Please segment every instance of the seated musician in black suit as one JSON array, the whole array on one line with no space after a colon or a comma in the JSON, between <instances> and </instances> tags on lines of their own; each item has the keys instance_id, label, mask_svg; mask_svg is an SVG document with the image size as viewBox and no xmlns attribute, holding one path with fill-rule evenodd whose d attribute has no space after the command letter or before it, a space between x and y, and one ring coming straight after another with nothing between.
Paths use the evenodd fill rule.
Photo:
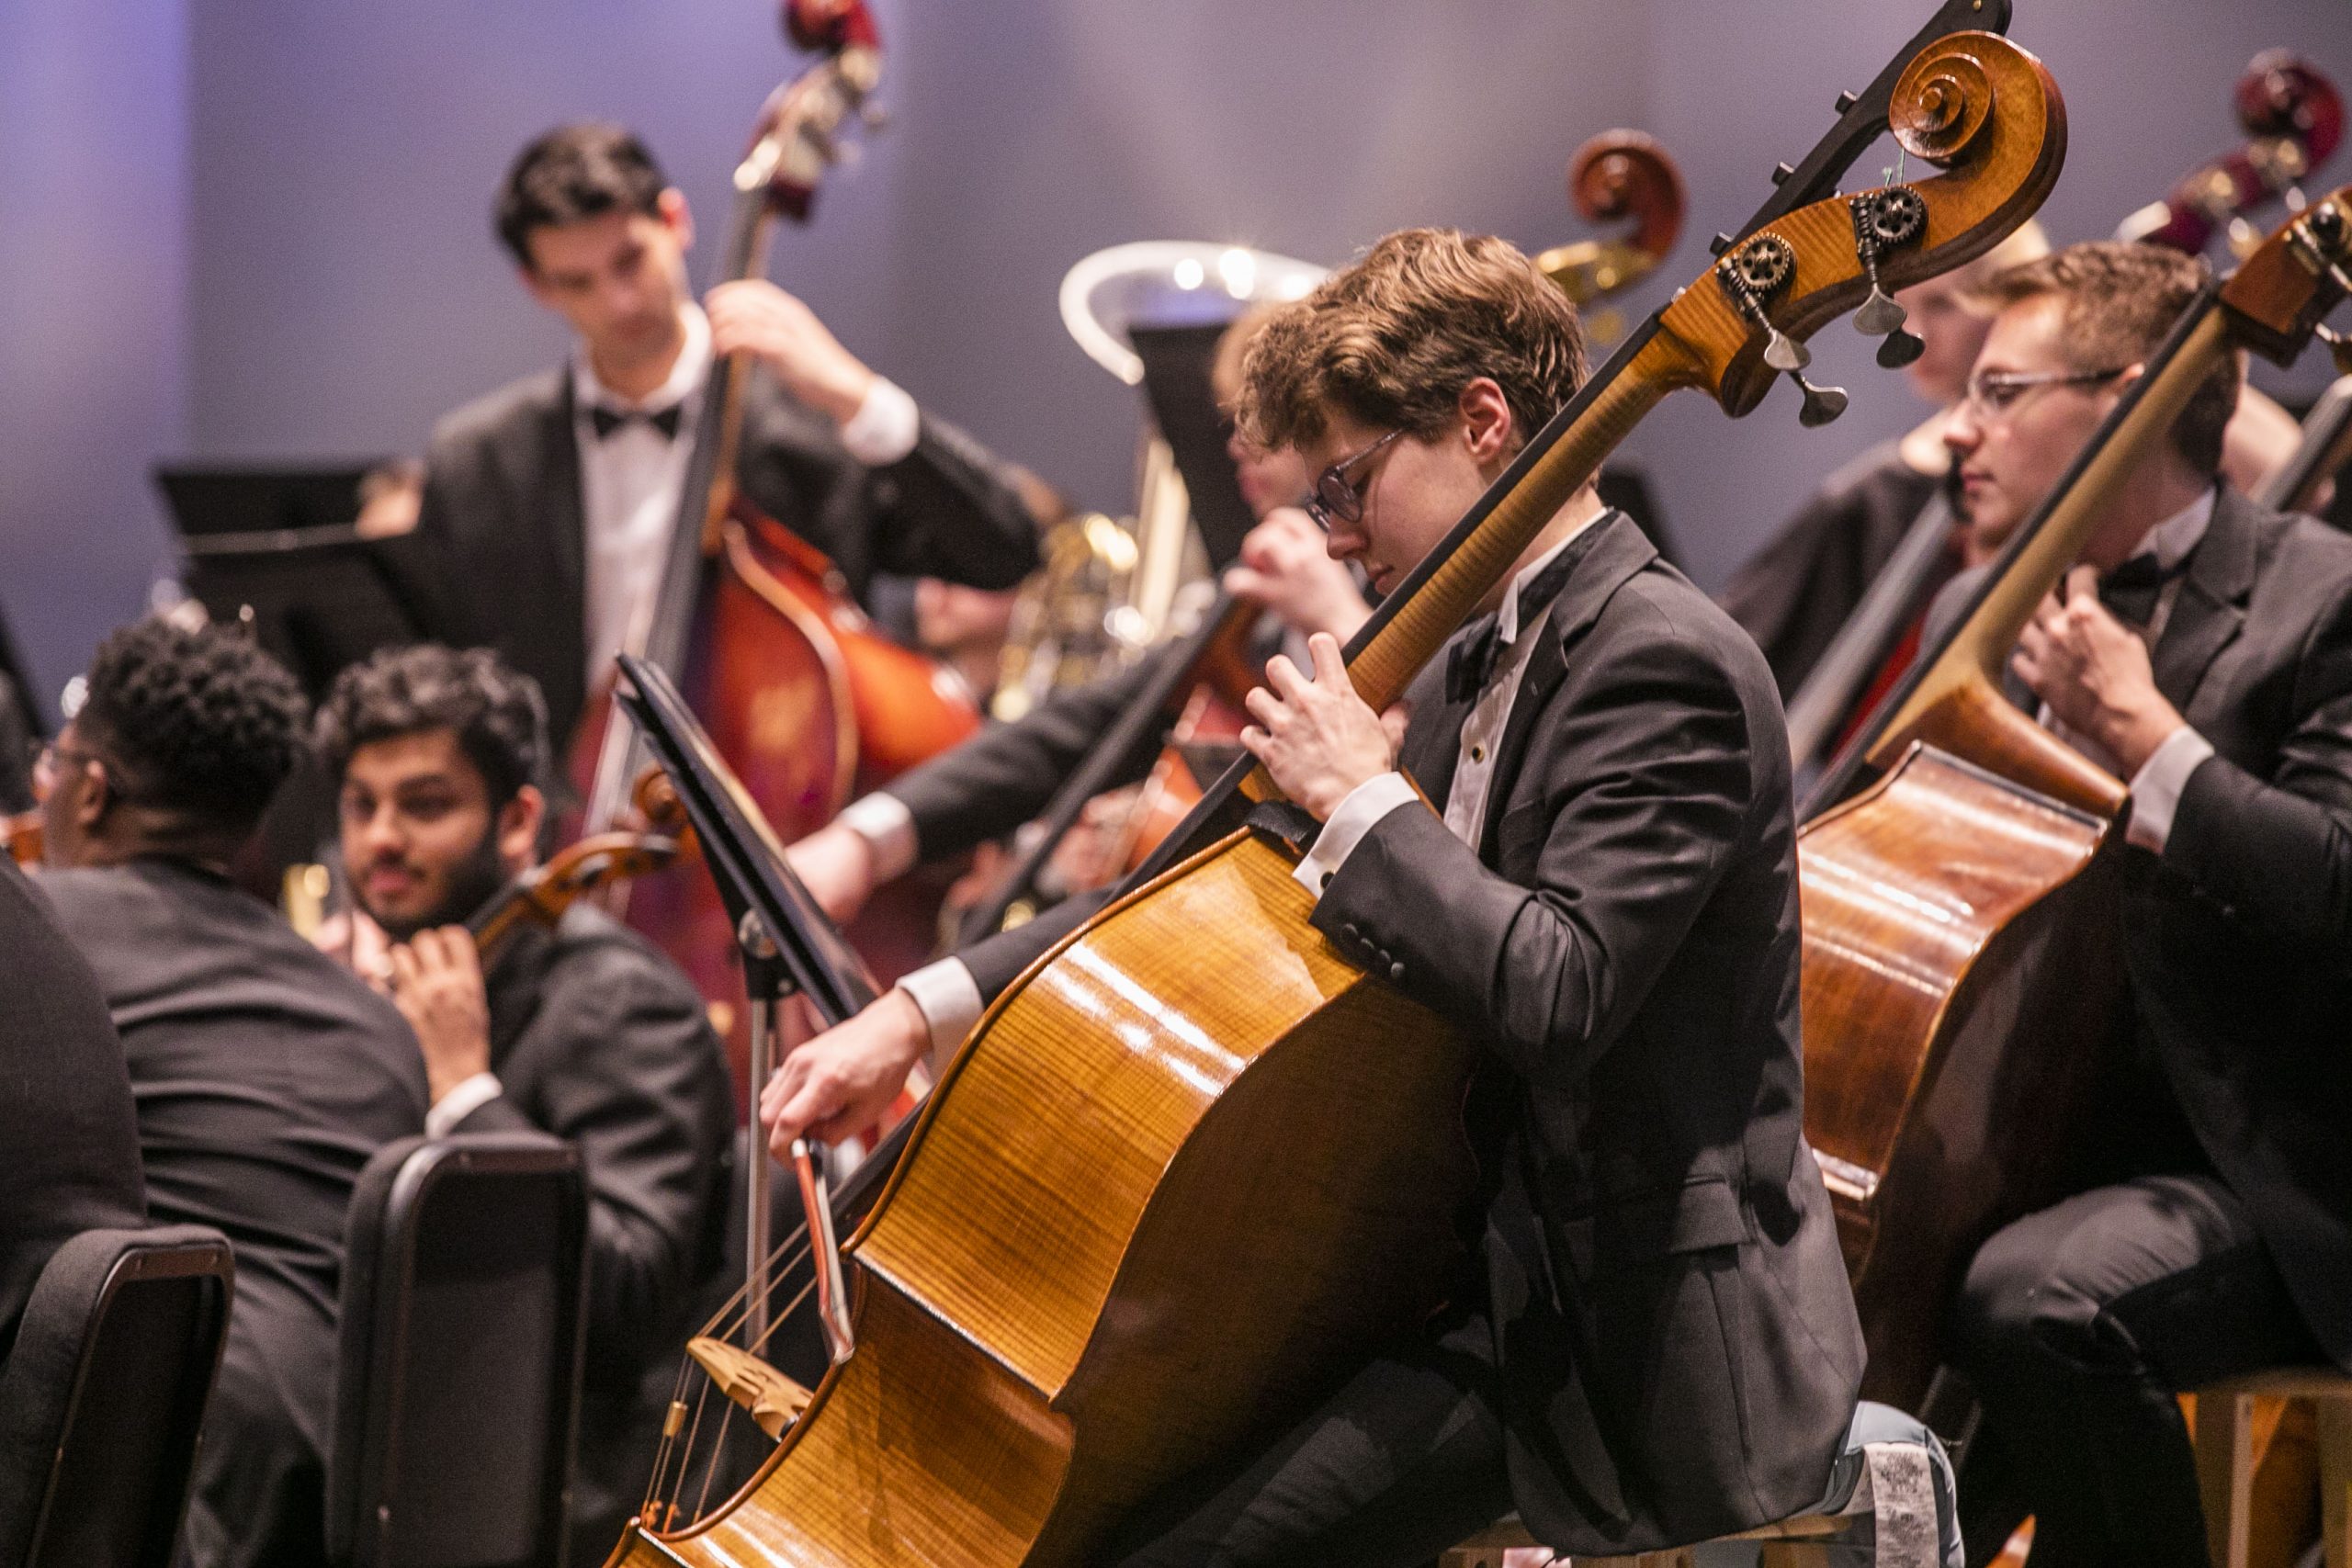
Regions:
<instances>
[{"instance_id":1,"label":"seated musician in black suit","mask_svg":"<svg viewBox=\"0 0 2352 1568\"><path fill-rule=\"evenodd\" d=\"M1487 1050L1469 1129L1486 1177L1483 1224L1446 1312L1370 1363L1274 1445L1190 1479L1130 1524L1132 1563L1419 1563L1516 1506L1535 1537L1562 1552L1622 1553L1726 1533L1815 1505L1853 1412L1863 1352L1825 1190L1801 1135L1795 862L1787 748L1770 672L1751 641L1588 487L1551 519L1487 607L1416 684L1402 750L1348 683L1333 637L1312 637L1312 675L1275 659L1245 741L1323 829L1297 873L1335 949L1482 1036ZM1332 552L1393 589L1573 391L1584 371L1577 316L1525 258L1500 241L1419 230L1393 235L1272 321L1249 356L1241 419L1263 446L1295 448L1309 467ZM902 989L792 1054L762 1097L772 1136L835 1135L868 1122L931 1039L931 1025ZM981 992L1001 987L1010 947L1039 945L1044 918L967 954Z\"/></svg>"},{"instance_id":2,"label":"seated musician in black suit","mask_svg":"<svg viewBox=\"0 0 2352 1568\"><path fill-rule=\"evenodd\" d=\"M642 1498L696 1288L716 1269L735 1100L722 1052L691 982L644 939L586 903L575 903L552 930L527 922L482 964L465 919L535 863L544 800L531 782L546 761L546 722L537 690L489 652L425 645L382 652L341 675L319 715L320 750L338 793L343 867L361 910L390 939L389 986L418 1039L432 1098L428 1132L542 1130L582 1148L590 1189L588 1358L574 1513L575 1561L601 1561Z\"/></svg>"},{"instance_id":3,"label":"seated musician in black suit","mask_svg":"<svg viewBox=\"0 0 2352 1568\"><path fill-rule=\"evenodd\" d=\"M0 1364L5 1364L39 1274L60 1245L85 1229L141 1227L146 1213L137 1127L122 1053L96 979L58 928L36 891L8 856L0 860ZM28 1461L28 1456L0 1454L0 1464Z\"/></svg>"},{"instance_id":4,"label":"seated musician in black suit","mask_svg":"<svg viewBox=\"0 0 2352 1568\"><path fill-rule=\"evenodd\" d=\"M323 1470L329 1434L345 1213L357 1173L380 1145L423 1130L427 1091L415 1041L397 1011L226 878L225 871L302 748L303 703L292 677L235 630L150 620L117 632L102 644L88 673L86 699L52 747L44 811L47 892L65 931L95 970L120 1036L136 1105L150 1212L159 1222L209 1224L227 1234L235 1254L234 1300L224 1358L205 1425L186 1531L197 1568L319 1562L325 1556Z\"/></svg>"},{"instance_id":5,"label":"seated musician in black suit","mask_svg":"<svg viewBox=\"0 0 2352 1568\"><path fill-rule=\"evenodd\" d=\"M725 283L699 308L690 295L684 256L695 235L686 204L637 138L617 127L575 124L548 132L522 150L497 197L496 229L532 298L564 319L579 341L570 366L520 380L448 415L430 444L417 535L435 580L425 630L452 646L491 645L542 687L556 744L567 745L588 697L601 686L630 623L656 592L711 359L741 351L758 365L747 386L738 479L752 501L830 557L856 593L876 571L933 576L985 587L1011 587L1038 564L1035 525L987 452L852 355L803 303L763 279Z\"/></svg>"},{"instance_id":6,"label":"seated musician in black suit","mask_svg":"<svg viewBox=\"0 0 2352 1568\"><path fill-rule=\"evenodd\" d=\"M1958 1303L1951 1350L1980 1395L1985 1416L1961 1488L1973 1561L1989 1559L2030 1509L2035 1563L2205 1564L2206 1547L2189 1443L2173 1392L2267 1364L2352 1361L2352 1060L2345 1051L2352 998L2352 540L2310 519L2268 513L2215 479L2240 374L2233 363L2198 390L2169 437L2115 492L2063 597L2043 604L2014 655L2020 696L2063 736L2132 786L2121 936L2134 1017L2116 1098L2103 1107L2081 1194L1998 1232L1975 1257ZM1988 297L1999 312L1949 433L1974 527L2003 538L2043 500L2199 286L2202 265L2148 246L2082 244L1995 279ZM1965 578L1938 605L1948 616L1967 595Z\"/></svg>"}]
</instances>

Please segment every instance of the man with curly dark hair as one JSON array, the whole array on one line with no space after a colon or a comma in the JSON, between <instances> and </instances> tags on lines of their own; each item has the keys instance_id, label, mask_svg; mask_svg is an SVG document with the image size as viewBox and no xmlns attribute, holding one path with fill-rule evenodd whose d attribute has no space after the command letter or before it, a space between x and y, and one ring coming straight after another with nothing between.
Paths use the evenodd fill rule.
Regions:
<instances>
[{"instance_id":1,"label":"man with curly dark hair","mask_svg":"<svg viewBox=\"0 0 2352 1568\"><path fill-rule=\"evenodd\" d=\"M136 1106L151 1213L159 1222L210 1224L228 1235L236 1255L234 1303L224 1359L205 1427L187 1527L187 1547L198 1568L324 1560L324 1484L345 1213L358 1172L380 1145L423 1131L426 1084L414 1038L396 1010L303 941L271 909L232 885L225 871L303 749L304 705L292 676L236 631L151 620L119 630L102 644L88 673L86 699L42 759L47 890L62 927L95 970L121 1038Z\"/></svg>"},{"instance_id":2,"label":"man with curly dark hair","mask_svg":"<svg viewBox=\"0 0 2352 1568\"><path fill-rule=\"evenodd\" d=\"M490 651L424 645L383 652L344 671L320 711L317 739L337 795L343 863L359 908L394 941L387 983L416 1033L430 1082L429 1132L542 1131L577 1143L585 1157L590 1198L587 1363L572 1516L573 1562L600 1562L643 1496L699 1288L718 1274L735 1102L723 1055L692 982L646 940L587 904L576 904L551 931L527 925L484 957L464 921L507 882L535 865L545 801L534 783L548 754L545 710L537 685Z\"/></svg>"}]
</instances>

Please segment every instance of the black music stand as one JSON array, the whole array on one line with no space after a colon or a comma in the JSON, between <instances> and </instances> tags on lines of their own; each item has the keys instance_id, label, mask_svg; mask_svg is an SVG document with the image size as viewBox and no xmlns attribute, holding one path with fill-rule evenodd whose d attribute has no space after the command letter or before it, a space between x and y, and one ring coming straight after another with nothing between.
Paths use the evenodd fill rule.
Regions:
<instances>
[{"instance_id":1,"label":"black music stand","mask_svg":"<svg viewBox=\"0 0 2352 1568\"><path fill-rule=\"evenodd\" d=\"M1228 321L1202 324L1130 325L1126 334L1144 366L1144 388L1154 420L1185 484L1191 513L1214 569L1220 572L1237 558L1242 540L1257 521L1243 497L1227 444L1232 423L1215 400L1211 377L1216 347L1229 325Z\"/></svg>"},{"instance_id":2,"label":"black music stand","mask_svg":"<svg viewBox=\"0 0 2352 1568\"><path fill-rule=\"evenodd\" d=\"M343 668L382 649L417 641L427 620L428 575L413 536L366 540L353 528L360 508L359 489L370 467L341 465L314 468L249 468L160 467L154 471L183 541L187 590L219 623L249 620L259 644L288 666L315 704Z\"/></svg>"},{"instance_id":3,"label":"black music stand","mask_svg":"<svg viewBox=\"0 0 2352 1568\"><path fill-rule=\"evenodd\" d=\"M866 968L787 864L774 831L664 671L639 656L622 654L615 699L639 728L649 750L669 776L694 828L703 859L735 928L751 1009L751 1085L754 1099L773 1070L776 1009L792 994L806 996L827 1026L839 1023L872 1002L879 990ZM795 1150L818 1268L820 1309L836 1360L847 1353L846 1298L826 1182L805 1144ZM745 1162L747 1233L746 1344L756 1345L767 1335L766 1255L772 1233L768 1173L755 1129Z\"/></svg>"}]
</instances>

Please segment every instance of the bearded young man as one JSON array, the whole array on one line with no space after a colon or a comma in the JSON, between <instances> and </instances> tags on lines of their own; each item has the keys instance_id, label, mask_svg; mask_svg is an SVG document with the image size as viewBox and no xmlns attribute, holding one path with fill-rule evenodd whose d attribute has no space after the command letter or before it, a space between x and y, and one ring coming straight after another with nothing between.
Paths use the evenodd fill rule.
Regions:
<instances>
[{"instance_id":1,"label":"bearded young man","mask_svg":"<svg viewBox=\"0 0 2352 1568\"><path fill-rule=\"evenodd\" d=\"M1588 487L1554 516L1475 622L1414 686L1402 749L1349 685L1333 637L1310 638L1312 675L1274 659L1244 742L1323 828L1297 876L1317 898L1312 920L1340 952L1476 1034L1486 1046L1469 1132L1485 1174L1486 1208L1444 1313L1386 1348L1273 1444L1184 1480L1137 1515L1108 1559L1134 1563L1420 1563L1515 1507L1537 1540L1564 1553L1624 1553L1727 1533L1816 1505L1852 1416L1863 1352L1825 1190L1800 1133L1796 876L1787 747L1770 671L1751 642ZM1332 553L1393 590L1580 383L1584 357L1577 314L1523 256L1501 241L1427 229L1394 234L1270 322L1248 358L1239 416L1251 441L1303 457ZM906 987L792 1054L763 1095L763 1117L778 1146L806 1131L834 1136L866 1122L927 1047L960 1039L964 1020L930 1016ZM1053 938L1042 919L960 956L972 995L992 996Z\"/></svg>"},{"instance_id":2,"label":"bearded young man","mask_svg":"<svg viewBox=\"0 0 2352 1568\"><path fill-rule=\"evenodd\" d=\"M526 922L484 967L464 919L535 863L544 801L531 781L548 761L545 716L536 687L489 652L424 645L383 652L343 673L319 714L320 748L338 792L342 863L359 909L391 939L388 990L416 1032L431 1095L428 1133L537 1130L575 1143L582 1152L590 1200L586 1375L572 1523L575 1560L596 1561L608 1551L641 1498L697 1291L718 1268L734 1100L721 1050L691 982L649 942L587 904L575 904L552 930Z\"/></svg>"}]
</instances>

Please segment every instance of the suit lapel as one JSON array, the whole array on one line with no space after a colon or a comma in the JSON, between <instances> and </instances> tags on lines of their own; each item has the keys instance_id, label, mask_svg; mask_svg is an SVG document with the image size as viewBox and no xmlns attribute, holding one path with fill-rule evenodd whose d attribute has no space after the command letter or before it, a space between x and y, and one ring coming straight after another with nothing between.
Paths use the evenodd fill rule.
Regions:
<instances>
[{"instance_id":1,"label":"suit lapel","mask_svg":"<svg viewBox=\"0 0 2352 1568\"><path fill-rule=\"evenodd\" d=\"M1619 586L1658 558L1656 548L1627 514L1613 511L1590 525L1589 536L1567 547L1583 551L1538 633L1541 641L1530 653L1496 757L1496 768L1480 829L1479 857L1491 865L1497 830L1511 789L1544 710L1567 672L1566 650L1599 615Z\"/></svg>"},{"instance_id":2,"label":"suit lapel","mask_svg":"<svg viewBox=\"0 0 2352 1568\"><path fill-rule=\"evenodd\" d=\"M525 472L535 478L535 530L548 554L551 575L548 590L555 602L543 623L548 635L550 663L568 669L583 669L586 660L584 560L586 526L575 422L572 376L568 369L559 373L555 398L532 424L530 434L534 449Z\"/></svg>"},{"instance_id":3,"label":"suit lapel","mask_svg":"<svg viewBox=\"0 0 2352 1568\"><path fill-rule=\"evenodd\" d=\"M2152 655L2155 682L2166 700L2186 715L2207 670L2218 653L2239 635L2255 578L2256 537L2249 502L2225 488L2217 500L2205 536L2196 547Z\"/></svg>"}]
</instances>

